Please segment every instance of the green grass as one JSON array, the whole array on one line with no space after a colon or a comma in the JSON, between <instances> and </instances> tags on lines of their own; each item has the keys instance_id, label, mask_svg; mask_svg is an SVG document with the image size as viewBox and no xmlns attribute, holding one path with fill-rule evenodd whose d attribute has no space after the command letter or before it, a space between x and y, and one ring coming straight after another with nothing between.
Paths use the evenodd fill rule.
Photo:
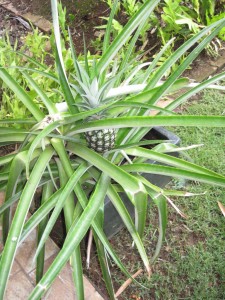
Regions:
<instances>
[{"instance_id":1,"label":"green grass","mask_svg":"<svg viewBox=\"0 0 225 300\"><path fill-rule=\"evenodd\" d=\"M152 299L161 299L165 300L170 299L190 299L194 300L201 299L214 300L225 299L225 220L218 207L217 201L221 201L225 205L225 191L220 188L191 182L174 181L170 184L172 188L182 188L190 192L197 193L207 192L206 194L189 198L172 198L173 202L189 217L185 220L177 214L173 208L169 207L169 223L165 242L159 257L153 268L153 274L150 281L144 276L140 277L139 281L149 287L149 291L133 285L124 292L119 299L132 299L131 295L138 296L145 300ZM188 153L193 162L211 169L225 175L225 140L224 129L177 128L172 130L179 135L182 141L182 145L203 144L205 146L195 149L189 150ZM213 91L207 91L198 97L198 100L194 100L188 105L182 108L187 114L218 115L225 113L224 98L224 94ZM158 215L153 207L149 213L149 224L145 234L145 245L148 250L149 255L151 255L155 245L157 232L156 233ZM131 248L128 236L125 237L121 246L118 246L119 251L126 251L128 258L134 249ZM136 261L137 257L134 259L123 259L134 273L135 271ZM116 282L121 283L117 276ZM118 240L125 233L119 235Z\"/></svg>"}]
</instances>

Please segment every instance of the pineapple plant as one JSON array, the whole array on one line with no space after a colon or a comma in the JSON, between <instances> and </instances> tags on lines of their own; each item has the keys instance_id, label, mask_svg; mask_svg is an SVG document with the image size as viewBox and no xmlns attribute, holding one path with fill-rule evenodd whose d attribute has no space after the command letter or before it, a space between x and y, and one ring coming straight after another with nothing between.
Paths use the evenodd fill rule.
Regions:
<instances>
[{"instance_id":1,"label":"pineapple plant","mask_svg":"<svg viewBox=\"0 0 225 300\"><path fill-rule=\"evenodd\" d=\"M78 300L84 300L83 275L80 248L81 242L90 227L96 241L97 253L104 280L110 299L115 300L116 296L111 278L109 258L128 278L132 278L103 231L104 210L104 197L108 196L119 214L131 236L149 277L151 273L150 262L154 262L158 255L165 236L167 220L167 203L170 195L191 196L185 191L160 189L141 175L145 173L158 174L197 181L218 186L225 187L225 176L181 159L176 159L162 152L175 149L168 144L152 149L140 147L142 137L154 126L174 126L225 127L225 119L221 116L190 116L178 115L169 112L203 89L225 78L225 72L218 74L195 86L189 86L188 91L175 97L173 102L166 106L166 111L158 108L160 115L149 116L149 110L155 107L159 100L188 85L186 79L178 78L188 66L225 25L225 20L220 20L208 26L178 48L161 66L157 68L157 61L163 55L161 51L146 69L146 63L140 64L136 59L132 61L130 74L125 73L136 41L142 27L160 0L146 0L141 7L114 40L110 44L110 31L118 1L114 3L107 25L104 44L102 53L90 67L86 56L85 63L79 63L73 52L72 39L70 41L76 76L73 82L69 81L65 71L61 48L57 1L51 0L56 47L55 58L57 69L57 77L49 71L49 65L44 71L38 73L54 79L62 93L57 93L56 97L65 99L66 103L59 103L63 107L67 106L68 112L65 116L49 95L48 91L40 87L29 73L38 71L34 69L22 70L23 78L28 81L33 94L38 94L45 109L39 106L34 97L15 80L4 67L0 66L0 78L16 95L31 113L33 117L25 120L0 119L0 123L9 127L0 127L0 147L6 144L21 143L16 151L0 159L1 170L0 175L1 180L0 189L6 196L5 202L0 208L0 213L4 214L3 234L6 238L4 248L0 255L0 300L3 300L17 248L33 230L38 230L38 237L35 259L37 268L36 285L28 298L34 300L41 299L48 290L66 263L70 261ZM44 275L44 247L52 228L61 212L64 212L67 234L63 246ZM159 234L154 256L149 259L142 241L147 214L148 200L158 208ZM186 60L180 64L176 71L160 85L160 81L169 68L175 64L187 50L193 48L198 40L202 41L193 49ZM115 149L115 156L100 155L90 150L79 138L82 132L86 136L87 144L97 152L108 151L115 143L115 134L120 148ZM32 216L27 214L35 192L42 188L42 204ZM121 190L131 202L135 209L135 221L134 223L122 201ZM19 202L11 224L9 208L17 201ZM120 51L128 40L131 46L120 56ZM159 163L149 167L148 158ZM22 125L22 129L16 129L12 124L17 123ZM120 65L114 63L121 57ZM213 87L221 90L220 84ZM125 157L128 163L121 164ZM112 104L111 110L105 111ZM75 194L78 201L74 201Z\"/></svg>"}]
</instances>

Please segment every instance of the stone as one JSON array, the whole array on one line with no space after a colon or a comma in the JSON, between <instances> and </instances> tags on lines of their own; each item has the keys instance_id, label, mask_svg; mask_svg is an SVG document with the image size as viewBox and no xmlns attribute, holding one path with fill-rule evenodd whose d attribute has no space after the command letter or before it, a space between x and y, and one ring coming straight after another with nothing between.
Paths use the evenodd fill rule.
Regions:
<instances>
[{"instance_id":1,"label":"stone","mask_svg":"<svg viewBox=\"0 0 225 300\"><path fill-rule=\"evenodd\" d=\"M22 270L21 267L16 260L15 258L10 274L10 276L13 276L18 272Z\"/></svg>"},{"instance_id":2,"label":"stone","mask_svg":"<svg viewBox=\"0 0 225 300\"><path fill-rule=\"evenodd\" d=\"M28 296L31 292L33 288L33 286L29 279L23 271L24 270L22 270L18 272L11 277L8 283L5 295L4 300L21 300L28 299Z\"/></svg>"},{"instance_id":3,"label":"stone","mask_svg":"<svg viewBox=\"0 0 225 300\"><path fill-rule=\"evenodd\" d=\"M23 18L33 23L35 23L39 21L42 17L43 16L38 15L34 15L30 13L26 13L22 15Z\"/></svg>"},{"instance_id":4,"label":"stone","mask_svg":"<svg viewBox=\"0 0 225 300\"><path fill-rule=\"evenodd\" d=\"M22 243L19 247L16 254L16 258L17 260L24 269L26 273L28 273L35 269L36 266L34 261L33 261L36 250L36 231L33 231ZM47 259L58 252L58 248L55 244L50 238L46 242L45 255L45 259Z\"/></svg>"},{"instance_id":5,"label":"stone","mask_svg":"<svg viewBox=\"0 0 225 300\"><path fill-rule=\"evenodd\" d=\"M41 16L37 15L34 15L30 13L24 13L24 14L20 11L16 9L13 5L13 4L3 0L0 0L0 5L1 5L8 10L15 14L15 15L20 17L30 22L34 25L38 27L43 31L48 34L51 30L52 26L51 22Z\"/></svg>"},{"instance_id":6,"label":"stone","mask_svg":"<svg viewBox=\"0 0 225 300\"><path fill-rule=\"evenodd\" d=\"M46 32L50 32L52 27L52 26L51 22L43 18L38 21L39 22L33 23L38 27L43 31Z\"/></svg>"},{"instance_id":7,"label":"stone","mask_svg":"<svg viewBox=\"0 0 225 300\"><path fill-rule=\"evenodd\" d=\"M54 300L58 299L69 300L77 300L76 292L75 291L71 268L69 263L67 263L61 271L60 273L55 280L49 290L43 298L45 300ZM104 300L101 296L92 285L84 275L83 280L84 278L84 284L85 300ZM45 263L45 267L44 272L50 266L56 256L57 255L54 255L48 259ZM35 271L32 271L29 275L30 279L34 284L35 281Z\"/></svg>"}]
</instances>

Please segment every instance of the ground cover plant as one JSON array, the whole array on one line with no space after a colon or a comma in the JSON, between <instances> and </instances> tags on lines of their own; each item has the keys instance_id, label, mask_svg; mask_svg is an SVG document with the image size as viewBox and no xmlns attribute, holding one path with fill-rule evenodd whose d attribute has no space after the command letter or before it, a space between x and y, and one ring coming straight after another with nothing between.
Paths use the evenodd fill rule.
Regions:
<instances>
[{"instance_id":1,"label":"ground cover plant","mask_svg":"<svg viewBox=\"0 0 225 300\"><path fill-rule=\"evenodd\" d=\"M224 18L224 11L225 5L223 1L217 1L205 0L201 1L197 0L188 1L176 0L166 0L160 2L153 13L149 17L146 23L143 27L140 33L139 44L139 48L149 51L149 47L153 52L158 48L162 47L169 41L173 39L170 46L161 58L159 64L163 63L183 41L188 39L196 33L200 31L203 27L212 23L220 19ZM119 2L117 10L117 17L113 23L115 37L122 29L123 27L123 16L127 16L130 17L134 15L144 1L124 0ZM210 42L205 49L207 54L213 57L217 56L219 50L222 46L221 42L225 40L224 33L224 28L217 34L219 35ZM103 32L101 33L93 44L98 48L101 43ZM104 0L110 8L112 5L112 1ZM105 29L105 26L101 26L97 28ZM178 65L174 65L174 70Z\"/></svg>"},{"instance_id":2,"label":"ground cover plant","mask_svg":"<svg viewBox=\"0 0 225 300\"><path fill-rule=\"evenodd\" d=\"M38 68L37 64L34 64L34 61L39 61L42 65L49 55L47 48L50 46L50 37L40 33L38 29L33 29L32 32L28 32L27 36L21 36L19 40L15 41L14 45L11 44L9 37L6 33L0 40L0 64L8 67L8 73L28 92L30 97L34 99L37 96L32 91L28 91L29 87L18 68L19 66L29 68L35 67ZM0 80L1 93L0 110L0 119L11 118L20 119L32 116L27 108L23 104L20 99L16 94L12 92L4 82ZM37 73L33 78L46 92L54 103L54 93L52 93L52 89L57 85L50 79L42 79L44 78ZM14 125L20 127L19 123ZM39 103L40 107L43 104Z\"/></svg>"},{"instance_id":3,"label":"ground cover plant","mask_svg":"<svg viewBox=\"0 0 225 300\"><path fill-rule=\"evenodd\" d=\"M3 236L5 245L0 259L0 300L3 298L17 246L38 226L38 243L35 258L37 264L36 285L28 299L40 299L48 289L66 262L70 260L78 299L84 299L80 244L88 229L92 230L104 279L110 298L115 300L115 293L112 282L108 262L109 256L127 277L131 277L103 232L104 204L105 195L109 197L122 219L133 240L147 274L151 276L151 267L158 255L164 239L167 221L167 202L171 194L187 195L186 191L162 190L144 178L143 173L149 173L195 180L221 187L225 187L225 177L215 172L181 159L174 158L164 153L174 149L174 145L157 140L158 145L151 150L141 146L153 143L142 139L153 126L225 127L225 120L223 116L184 116L174 114L172 110L206 87L223 88L213 84L225 77L224 72L196 85L190 85L188 79L179 77L189 65L225 25L225 20L220 20L203 29L187 41L160 67L156 67L158 61L169 46L169 42L150 63L143 63L132 57L134 46L147 19L159 2L155 0L149 0L144 3L115 39L111 41L111 29L117 5L115 0L108 22L101 55L90 57L84 48L84 57L78 58L69 33L70 50L74 71L68 80L62 52L63 45L60 36L57 1L51 0L54 27L56 72L52 72L44 64L30 60L40 68L23 68L19 69L35 96L34 99L9 73L6 66L0 68L0 78L17 96L34 117L27 119L6 119L0 121L2 125L9 125L0 129L1 145L16 143L20 143L19 148L13 153L0 158L1 171L0 175L1 181L0 190L5 191L6 199L0 210L3 215ZM61 211L65 214L67 234L61 251L43 276L45 242ZM159 218L159 233L156 247L152 257L148 257L142 241L146 220L148 198L151 198L158 210ZM45 78L53 80L56 84L53 95L59 99L57 105L35 80L36 74L40 74ZM41 205L33 215L26 221L26 217L35 192L39 187L43 187ZM164 109L157 106L158 102L182 88L188 88L187 92L179 96ZM121 199L120 192L125 194L134 206L135 212L135 221L132 220ZM181 56L194 47L192 51L166 81L164 75ZM10 207L18 200L18 205L11 223ZM149 165L147 159L154 159L163 165ZM150 110L158 110L158 116L149 116ZM18 129L9 124L16 123L22 126ZM128 42L128 46L122 56L123 46ZM36 98L41 101L42 105L37 103Z\"/></svg>"}]
</instances>

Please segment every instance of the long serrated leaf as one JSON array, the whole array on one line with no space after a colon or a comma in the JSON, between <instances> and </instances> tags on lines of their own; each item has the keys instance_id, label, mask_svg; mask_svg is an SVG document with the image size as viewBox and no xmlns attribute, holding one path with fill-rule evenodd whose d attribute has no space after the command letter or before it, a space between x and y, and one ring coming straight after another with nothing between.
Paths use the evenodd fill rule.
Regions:
<instances>
[{"instance_id":1,"label":"long serrated leaf","mask_svg":"<svg viewBox=\"0 0 225 300\"><path fill-rule=\"evenodd\" d=\"M224 27L225 22L224 20L220 20L208 26L203 29L198 33L191 38L187 40L184 44L175 51L157 71L154 75L154 77L149 83L146 88L147 89L153 88L164 75L169 68L184 54L203 37L208 33L211 32L204 40L200 42L200 43L187 57L178 68L169 78L169 83L179 76L178 74L181 74L187 67L199 54L204 48L220 30ZM168 84L168 80L165 82ZM216 30L214 28L217 26ZM155 103L155 99L154 102L152 103Z\"/></svg>"},{"instance_id":2,"label":"long serrated leaf","mask_svg":"<svg viewBox=\"0 0 225 300\"><path fill-rule=\"evenodd\" d=\"M0 124L34 124L37 122L33 119L18 119L14 118L16 119L7 118L7 119L0 120Z\"/></svg>"},{"instance_id":3,"label":"long serrated leaf","mask_svg":"<svg viewBox=\"0 0 225 300\"><path fill-rule=\"evenodd\" d=\"M27 221L24 226L23 229L19 243L20 245L25 239L38 225L51 211L55 206L60 195L61 195L63 188L60 188L59 190L55 192L52 196L35 211Z\"/></svg>"},{"instance_id":4,"label":"long serrated leaf","mask_svg":"<svg viewBox=\"0 0 225 300\"><path fill-rule=\"evenodd\" d=\"M21 152L14 158L11 164L9 173L8 178L6 190L5 199L5 203L12 197L13 197L16 191L19 177L25 166L26 156L27 152ZM10 218L11 213L10 212L10 208L9 208L4 212L2 221L3 229L3 239L4 243L6 242L8 234L11 221Z\"/></svg>"},{"instance_id":5,"label":"long serrated leaf","mask_svg":"<svg viewBox=\"0 0 225 300\"><path fill-rule=\"evenodd\" d=\"M110 36L112 28L113 20L116 13L117 8L118 4L118 0L115 0L112 7L107 23L105 34L104 33L103 48L102 53L104 54L107 50L108 46L109 48L110 40Z\"/></svg>"},{"instance_id":6,"label":"long serrated leaf","mask_svg":"<svg viewBox=\"0 0 225 300\"><path fill-rule=\"evenodd\" d=\"M16 95L23 103L25 106L32 114L37 121L41 121L44 117L45 116L43 112L40 109L37 104L34 103L34 102L24 90L12 77L5 69L1 68L0 69L0 77L4 82Z\"/></svg>"},{"instance_id":7,"label":"long serrated leaf","mask_svg":"<svg viewBox=\"0 0 225 300\"><path fill-rule=\"evenodd\" d=\"M82 239L90 226L99 208L99 205L103 202L107 189L107 184L104 182L110 179L103 174L96 186L95 190L91 197L87 206L79 219L76 223L74 227L71 228L64 243L63 247L37 286L35 287L30 296L29 299L34 299L32 300L38 299L43 295L50 286L53 281L62 268L68 260L74 250L79 244Z\"/></svg>"},{"instance_id":8,"label":"long serrated leaf","mask_svg":"<svg viewBox=\"0 0 225 300\"><path fill-rule=\"evenodd\" d=\"M193 180L206 183L215 185L223 187L225 187L225 178L223 177L219 177L211 175L202 174L190 171L177 169L177 168L165 166L158 165L144 164L134 164L130 165L124 165L120 167L128 172L137 172L144 173L159 174L165 176L169 176L177 178L181 178Z\"/></svg>"},{"instance_id":9,"label":"long serrated leaf","mask_svg":"<svg viewBox=\"0 0 225 300\"><path fill-rule=\"evenodd\" d=\"M43 103L46 107L50 115L56 114L57 112L57 108L56 110L55 106L47 96L46 94L36 83L29 75L24 72L22 72L23 76L25 77L28 82L37 93L40 97Z\"/></svg>"},{"instance_id":10,"label":"long serrated leaf","mask_svg":"<svg viewBox=\"0 0 225 300\"><path fill-rule=\"evenodd\" d=\"M36 261L36 283L38 283L42 277L44 272L45 251L45 245L44 245L39 254ZM53 193L53 186L52 182L49 182L44 185L42 193L41 204L46 203ZM48 222L48 216L46 216L40 223L38 227L38 231L37 242L39 242L46 226Z\"/></svg>"},{"instance_id":11,"label":"long serrated leaf","mask_svg":"<svg viewBox=\"0 0 225 300\"><path fill-rule=\"evenodd\" d=\"M75 70L76 72L76 76L80 79L78 80L82 81L82 75L80 71L78 59L76 53L73 42L70 30L68 28L69 37L70 45L71 53L74 65Z\"/></svg>"},{"instance_id":12,"label":"long serrated leaf","mask_svg":"<svg viewBox=\"0 0 225 300\"><path fill-rule=\"evenodd\" d=\"M79 112L74 104L74 98L72 94L68 80L66 74L62 55L61 42L60 32L59 28L58 11L57 4L58 4L57 0L51 0L52 14L54 31L56 46L56 51L55 56L58 73L61 86L67 103L70 111L73 113Z\"/></svg>"},{"instance_id":13,"label":"long serrated leaf","mask_svg":"<svg viewBox=\"0 0 225 300\"><path fill-rule=\"evenodd\" d=\"M97 235L93 229L93 233L96 247L97 248L98 258L100 265L102 273L107 290L111 300L115 300L114 294L115 294L112 281L108 260L107 253L103 245L99 239ZM99 213L98 214L95 219L96 220L97 220ZM98 220L100 225L101 222ZM102 217L100 214L100 218Z\"/></svg>"},{"instance_id":14,"label":"long serrated leaf","mask_svg":"<svg viewBox=\"0 0 225 300\"><path fill-rule=\"evenodd\" d=\"M15 254L20 238L25 220L26 216L34 194L40 180L45 169L47 164L53 155L54 151L51 147L47 147L43 152L38 159L31 173L30 179L25 186L15 213L11 227L8 236L2 255L0 266L0 287L1 285L0 294L0 299L3 299L7 282L14 259Z\"/></svg>"},{"instance_id":15,"label":"long serrated leaf","mask_svg":"<svg viewBox=\"0 0 225 300\"><path fill-rule=\"evenodd\" d=\"M74 251L71 256L72 273L78 299L84 299L84 294L83 275L82 264L80 246L78 246ZM74 217L75 206L74 199L74 195L72 192L71 194L67 196L63 210L65 219L66 231L68 232L73 223L75 217L80 217L82 210ZM59 159L56 160L59 171L60 183L61 186L66 186L67 182L68 182L68 178L61 164ZM59 196L59 201L62 199ZM56 207L58 205L58 201L57 203ZM65 191L63 190L62 194Z\"/></svg>"},{"instance_id":16,"label":"long serrated leaf","mask_svg":"<svg viewBox=\"0 0 225 300\"><path fill-rule=\"evenodd\" d=\"M151 260L151 262L154 262L158 256L162 246L162 243L165 237L165 235L167 224L167 202L164 196L163 195L159 195L155 201L157 204L158 211L159 215L159 234L157 243L155 251L153 256Z\"/></svg>"},{"instance_id":17,"label":"long serrated leaf","mask_svg":"<svg viewBox=\"0 0 225 300\"><path fill-rule=\"evenodd\" d=\"M123 265L118 257L113 250L104 233L100 224L97 223L97 220L94 219L92 223L93 228L106 249L117 265L124 274L130 278L131 278L131 276ZM53 143L56 150L63 164L63 166L66 172L68 177L72 176L73 172L73 169L70 162L65 150L61 141L54 140ZM74 190L81 205L84 210L88 204L88 200L86 195L78 181L78 184L76 185Z\"/></svg>"},{"instance_id":18,"label":"long serrated leaf","mask_svg":"<svg viewBox=\"0 0 225 300\"><path fill-rule=\"evenodd\" d=\"M168 105L165 107L169 110L172 110L176 108L180 105L185 102L189 99L194 95L206 88L210 85L215 83L225 78L225 72L223 72L221 73L216 75L208 79L201 83L200 83L195 87L185 93Z\"/></svg>"},{"instance_id":19,"label":"long serrated leaf","mask_svg":"<svg viewBox=\"0 0 225 300\"><path fill-rule=\"evenodd\" d=\"M143 21L144 20L146 15L150 15L153 10L160 0L147 0L143 5L124 27L120 34L118 35L111 45L110 45L97 64L97 70L98 74L105 70L112 60L117 54L118 52L130 37L131 35L135 30Z\"/></svg>"},{"instance_id":20,"label":"long serrated leaf","mask_svg":"<svg viewBox=\"0 0 225 300\"><path fill-rule=\"evenodd\" d=\"M157 151L141 148L131 148L123 150L128 154L137 157L144 157L152 160L155 161L173 166L181 169L185 169L191 171L198 172L204 174L213 175L211 176L221 177L225 178L225 177L219 174L208 169L197 165L169 155L156 152ZM176 151L175 148L174 151Z\"/></svg>"},{"instance_id":21,"label":"long serrated leaf","mask_svg":"<svg viewBox=\"0 0 225 300\"><path fill-rule=\"evenodd\" d=\"M73 191L74 187L80 179L82 175L86 172L89 167L85 162L78 167L68 181L63 190L52 213L47 225L42 235L37 248L36 252L35 257L37 256L44 245L59 215L64 205L67 198L71 193Z\"/></svg>"},{"instance_id":22,"label":"long serrated leaf","mask_svg":"<svg viewBox=\"0 0 225 300\"><path fill-rule=\"evenodd\" d=\"M36 73L42 75L42 76L52 80L57 83L59 83L59 81L57 77L53 73L48 70L44 71L41 71L41 70L29 67L12 66L7 66L3 67L0 67L0 69L17 69L23 71L29 71L33 73Z\"/></svg>"},{"instance_id":23,"label":"long serrated leaf","mask_svg":"<svg viewBox=\"0 0 225 300\"><path fill-rule=\"evenodd\" d=\"M160 86L150 90L141 92L134 96L127 97L127 98L118 102L121 104L128 102L131 102L146 103L149 105L148 103L151 99L155 92L159 89L160 89ZM168 91L168 93L171 93L181 89L181 88L185 88L189 81L185 78L181 78L181 79L176 80L174 84L172 85ZM111 116L115 115L117 116L125 110L122 109L116 109L114 108L110 109L109 107L109 112Z\"/></svg>"},{"instance_id":24,"label":"long serrated leaf","mask_svg":"<svg viewBox=\"0 0 225 300\"><path fill-rule=\"evenodd\" d=\"M160 51L156 56L149 67L147 69L145 72L143 79L142 77L143 82L147 81L147 79L148 79L150 75L153 71L156 66L158 62L170 45L174 42L175 38L170 39L165 45L164 45Z\"/></svg>"},{"instance_id":25,"label":"long serrated leaf","mask_svg":"<svg viewBox=\"0 0 225 300\"><path fill-rule=\"evenodd\" d=\"M160 106L149 105L145 103L142 103L130 101L126 101L122 102L119 102L115 104L108 108L111 112L115 107L124 107L124 111L127 111L129 107L130 108L145 108L151 110L162 112L162 113L171 115L175 115L177 113L175 113L170 110L164 108L158 107ZM115 115L113 114L117 115L117 113L110 113L111 116ZM120 112L122 112L121 109ZM106 110L107 112L107 109Z\"/></svg>"},{"instance_id":26,"label":"long serrated leaf","mask_svg":"<svg viewBox=\"0 0 225 300\"><path fill-rule=\"evenodd\" d=\"M146 89L151 88L156 86L156 85L165 73L168 67L172 66L174 62L192 46L196 42L208 32L210 32L206 38L200 42L198 46L192 51L180 65L165 82L160 88L160 89L156 91L151 100L148 104L156 104L166 92L174 82L187 68L190 64L199 54L205 47L216 35L225 25L225 20L221 20L205 28L199 33L185 43L168 59L156 73L152 79L147 86ZM145 129L140 130L137 133L136 129L132 130L133 139L138 140L142 138L146 133ZM148 112L143 113L147 114ZM213 30L211 29L216 28Z\"/></svg>"},{"instance_id":27,"label":"long serrated leaf","mask_svg":"<svg viewBox=\"0 0 225 300\"><path fill-rule=\"evenodd\" d=\"M150 274L151 272L150 264L147 255L140 237L127 210L123 202L116 191L115 190L112 185L111 185L108 190L108 194L113 204L123 221L127 229L130 233L142 259L148 273Z\"/></svg>"},{"instance_id":28,"label":"long serrated leaf","mask_svg":"<svg viewBox=\"0 0 225 300\"><path fill-rule=\"evenodd\" d=\"M78 125L72 133L74 134L88 131L92 130L96 130L112 128L131 128L135 127L139 128L144 127L150 128L154 126L179 126L198 127L196 126L203 127L225 127L225 116L182 116L146 116L124 117L120 117L113 119L108 119L93 121L89 122L85 124Z\"/></svg>"},{"instance_id":29,"label":"long serrated leaf","mask_svg":"<svg viewBox=\"0 0 225 300\"><path fill-rule=\"evenodd\" d=\"M75 154L87 161L89 162L96 167L122 185L124 189L129 195L132 198L140 192L140 193L144 192L144 190L142 184L132 176L131 176L125 172L124 172L117 166L113 164L109 161L97 153L82 145L74 143L73 145L74 146L69 148L70 151Z\"/></svg>"}]
</instances>

